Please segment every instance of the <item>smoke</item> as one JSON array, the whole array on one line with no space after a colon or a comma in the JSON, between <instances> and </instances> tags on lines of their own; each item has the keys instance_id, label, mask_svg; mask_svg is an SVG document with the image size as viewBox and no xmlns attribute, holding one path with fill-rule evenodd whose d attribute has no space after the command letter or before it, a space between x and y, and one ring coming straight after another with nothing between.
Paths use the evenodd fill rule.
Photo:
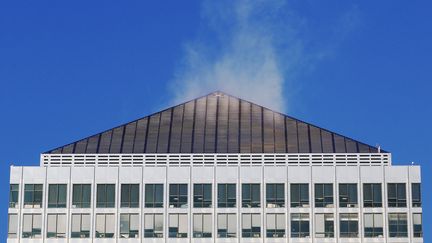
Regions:
<instances>
[{"instance_id":1,"label":"smoke","mask_svg":"<svg viewBox=\"0 0 432 243\"><path fill-rule=\"evenodd\" d=\"M324 55L321 51L305 52L306 40L301 35L299 30L305 27L305 21L288 8L286 1L278 0L242 0L238 1L222 0L219 1L205 1L202 6L202 35L198 34L196 40L186 43L184 47L184 57L179 65L171 86L175 98L174 103L182 102L218 90L259 104L277 111L285 112L289 110L288 104L290 99L299 89L299 83L295 81L300 70L305 70Z\"/></svg>"}]
</instances>

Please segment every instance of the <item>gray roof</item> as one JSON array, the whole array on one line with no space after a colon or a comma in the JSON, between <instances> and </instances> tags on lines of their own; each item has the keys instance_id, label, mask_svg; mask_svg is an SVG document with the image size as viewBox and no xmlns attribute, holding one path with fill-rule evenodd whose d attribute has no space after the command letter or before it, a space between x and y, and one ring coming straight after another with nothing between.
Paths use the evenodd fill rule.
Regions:
<instances>
[{"instance_id":1,"label":"gray roof","mask_svg":"<svg viewBox=\"0 0 432 243\"><path fill-rule=\"evenodd\" d=\"M377 148L283 114L221 92L214 92L207 95L184 103L136 120L46 152L47 153L79 154L98 153L378 153Z\"/></svg>"}]
</instances>

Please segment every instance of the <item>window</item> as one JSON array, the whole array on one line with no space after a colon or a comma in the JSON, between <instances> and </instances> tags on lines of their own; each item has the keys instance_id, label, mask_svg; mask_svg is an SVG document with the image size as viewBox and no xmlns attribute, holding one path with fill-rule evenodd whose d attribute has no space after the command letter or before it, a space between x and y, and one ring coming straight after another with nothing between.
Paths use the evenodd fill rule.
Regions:
<instances>
[{"instance_id":1,"label":"window","mask_svg":"<svg viewBox=\"0 0 432 243\"><path fill-rule=\"evenodd\" d=\"M193 204L195 208L208 208L212 206L212 185L210 184L194 184L194 204Z\"/></svg>"},{"instance_id":2,"label":"window","mask_svg":"<svg viewBox=\"0 0 432 243\"><path fill-rule=\"evenodd\" d=\"M72 214L71 218L71 238L89 238L90 236L90 229L91 219L90 214Z\"/></svg>"},{"instance_id":3,"label":"window","mask_svg":"<svg viewBox=\"0 0 432 243\"><path fill-rule=\"evenodd\" d=\"M26 184L24 188L24 208L41 208L42 206L43 184Z\"/></svg>"},{"instance_id":4,"label":"window","mask_svg":"<svg viewBox=\"0 0 432 243\"><path fill-rule=\"evenodd\" d=\"M193 217L193 237L196 238L211 238L212 236L212 218L211 214L194 214Z\"/></svg>"},{"instance_id":5,"label":"window","mask_svg":"<svg viewBox=\"0 0 432 243\"><path fill-rule=\"evenodd\" d=\"M126 208L138 208L139 206L139 184L122 184L121 187L121 207Z\"/></svg>"},{"instance_id":6,"label":"window","mask_svg":"<svg viewBox=\"0 0 432 243\"><path fill-rule=\"evenodd\" d=\"M342 207L356 207L358 206L357 195L357 184L353 184L355 183L351 184L339 184L339 206Z\"/></svg>"},{"instance_id":7,"label":"window","mask_svg":"<svg viewBox=\"0 0 432 243\"><path fill-rule=\"evenodd\" d=\"M22 238L41 238L42 218L41 214L23 214L23 223L22 234Z\"/></svg>"},{"instance_id":8,"label":"window","mask_svg":"<svg viewBox=\"0 0 432 243\"><path fill-rule=\"evenodd\" d=\"M388 186L388 207L406 207L406 188L405 183L389 183Z\"/></svg>"},{"instance_id":9,"label":"window","mask_svg":"<svg viewBox=\"0 0 432 243\"><path fill-rule=\"evenodd\" d=\"M47 217L47 238L65 238L66 236L66 214L48 214Z\"/></svg>"},{"instance_id":10,"label":"window","mask_svg":"<svg viewBox=\"0 0 432 243\"><path fill-rule=\"evenodd\" d=\"M170 184L169 187L169 206L172 208L186 208L188 205L188 193L187 184Z\"/></svg>"},{"instance_id":11,"label":"window","mask_svg":"<svg viewBox=\"0 0 432 243\"><path fill-rule=\"evenodd\" d=\"M333 184L315 184L315 207L332 207L334 206L333 201Z\"/></svg>"},{"instance_id":12,"label":"window","mask_svg":"<svg viewBox=\"0 0 432 243\"><path fill-rule=\"evenodd\" d=\"M331 213L326 213L324 214L316 214L315 217L315 228L316 234L315 234L317 238L333 238L334 236L334 215Z\"/></svg>"},{"instance_id":13,"label":"window","mask_svg":"<svg viewBox=\"0 0 432 243\"><path fill-rule=\"evenodd\" d=\"M269 238L278 238L285 237L285 215L281 213L277 214L267 214L266 223L267 227L266 228L266 236Z\"/></svg>"},{"instance_id":14,"label":"window","mask_svg":"<svg viewBox=\"0 0 432 243\"><path fill-rule=\"evenodd\" d=\"M91 185L89 184L74 184L73 186L72 207L75 208L90 208L91 200Z\"/></svg>"},{"instance_id":15,"label":"window","mask_svg":"<svg viewBox=\"0 0 432 243\"><path fill-rule=\"evenodd\" d=\"M98 184L97 187L97 200L96 207L99 208L114 208L115 206L115 184Z\"/></svg>"},{"instance_id":16,"label":"window","mask_svg":"<svg viewBox=\"0 0 432 243\"><path fill-rule=\"evenodd\" d=\"M145 187L145 207L150 208L162 208L163 206L163 184L146 184Z\"/></svg>"},{"instance_id":17,"label":"window","mask_svg":"<svg viewBox=\"0 0 432 243\"><path fill-rule=\"evenodd\" d=\"M352 238L357 237L359 236L358 231L358 215L355 213L352 213L348 214L340 214L340 237L343 238Z\"/></svg>"},{"instance_id":18,"label":"window","mask_svg":"<svg viewBox=\"0 0 432 243\"><path fill-rule=\"evenodd\" d=\"M280 207L285 207L285 201L284 184L267 184L266 187L266 201L267 207L271 208Z\"/></svg>"},{"instance_id":19,"label":"window","mask_svg":"<svg viewBox=\"0 0 432 243\"><path fill-rule=\"evenodd\" d=\"M9 214L8 217L8 238L17 238L18 219L18 215L16 214Z\"/></svg>"},{"instance_id":20,"label":"window","mask_svg":"<svg viewBox=\"0 0 432 243\"><path fill-rule=\"evenodd\" d=\"M412 207L421 207L422 202L421 201L421 194L420 183L413 183L412 186Z\"/></svg>"},{"instance_id":21,"label":"window","mask_svg":"<svg viewBox=\"0 0 432 243\"><path fill-rule=\"evenodd\" d=\"M413 236L416 237L421 237L423 236L422 227L422 214L420 213L414 213L413 216Z\"/></svg>"},{"instance_id":22,"label":"window","mask_svg":"<svg viewBox=\"0 0 432 243\"><path fill-rule=\"evenodd\" d=\"M364 237L372 238L373 237L383 237L383 215L380 213L367 213L369 214L364 214Z\"/></svg>"},{"instance_id":23,"label":"window","mask_svg":"<svg viewBox=\"0 0 432 243\"><path fill-rule=\"evenodd\" d=\"M309 238L310 234L309 219L309 214L307 213L292 213L291 216L291 237L294 238Z\"/></svg>"},{"instance_id":24,"label":"window","mask_svg":"<svg viewBox=\"0 0 432 243\"><path fill-rule=\"evenodd\" d=\"M218 184L218 207L221 208L225 208L236 207L236 184Z\"/></svg>"},{"instance_id":25,"label":"window","mask_svg":"<svg viewBox=\"0 0 432 243\"><path fill-rule=\"evenodd\" d=\"M96 235L95 233L96 238L114 238L115 228L115 215L113 214L96 214L96 228L95 226Z\"/></svg>"},{"instance_id":26,"label":"window","mask_svg":"<svg viewBox=\"0 0 432 243\"><path fill-rule=\"evenodd\" d=\"M19 187L19 185L17 184L11 184L10 186L9 203L9 208L16 208L18 205Z\"/></svg>"},{"instance_id":27,"label":"window","mask_svg":"<svg viewBox=\"0 0 432 243\"><path fill-rule=\"evenodd\" d=\"M370 183L366 184L363 184L363 199L364 207L382 207L382 188L381 184L377 183Z\"/></svg>"},{"instance_id":28,"label":"window","mask_svg":"<svg viewBox=\"0 0 432 243\"><path fill-rule=\"evenodd\" d=\"M218 238L235 238L236 236L237 223L236 214L218 214L218 219L217 217L218 223L217 229L218 231Z\"/></svg>"},{"instance_id":29,"label":"window","mask_svg":"<svg viewBox=\"0 0 432 243\"><path fill-rule=\"evenodd\" d=\"M389 222L389 237L406 237L408 236L407 229L407 214L405 213L390 213L388 218Z\"/></svg>"},{"instance_id":30,"label":"window","mask_svg":"<svg viewBox=\"0 0 432 243\"><path fill-rule=\"evenodd\" d=\"M169 233L169 238L187 238L188 224L188 218L187 214L169 214L169 230L168 235Z\"/></svg>"},{"instance_id":31,"label":"window","mask_svg":"<svg viewBox=\"0 0 432 243\"><path fill-rule=\"evenodd\" d=\"M260 184L242 184L242 207L252 208L256 207L260 207Z\"/></svg>"},{"instance_id":32,"label":"window","mask_svg":"<svg viewBox=\"0 0 432 243\"><path fill-rule=\"evenodd\" d=\"M139 236L139 215L137 214L120 214L120 238L138 238Z\"/></svg>"},{"instance_id":33,"label":"window","mask_svg":"<svg viewBox=\"0 0 432 243\"><path fill-rule=\"evenodd\" d=\"M49 185L48 198L48 208L65 208L66 206L66 201L67 193L66 184L51 184Z\"/></svg>"},{"instance_id":34,"label":"window","mask_svg":"<svg viewBox=\"0 0 432 243\"><path fill-rule=\"evenodd\" d=\"M245 238L260 238L261 236L261 223L260 214L255 214L245 213L243 214L242 215L242 237Z\"/></svg>"},{"instance_id":35,"label":"window","mask_svg":"<svg viewBox=\"0 0 432 243\"><path fill-rule=\"evenodd\" d=\"M309 207L309 188L308 184L291 184L291 194L290 192L291 200L291 207Z\"/></svg>"},{"instance_id":36,"label":"window","mask_svg":"<svg viewBox=\"0 0 432 243\"><path fill-rule=\"evenodd\" d=\"M145 214L144 221L144 237L147 238L162 238L163 236L163 214Z\"/></svg>"}]
</instances>

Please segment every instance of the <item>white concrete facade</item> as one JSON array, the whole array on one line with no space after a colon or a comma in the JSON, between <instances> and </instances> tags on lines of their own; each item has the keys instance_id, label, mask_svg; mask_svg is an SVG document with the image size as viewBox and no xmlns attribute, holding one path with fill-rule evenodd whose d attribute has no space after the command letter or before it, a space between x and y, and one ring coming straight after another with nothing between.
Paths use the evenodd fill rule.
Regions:
<instances>
[{"instance_id":1,"label":"white concrete facade","mask_svg":"<svg viewBox=\"0 0 432 243\"><path fill-rule=\"evenodd\" d=\"M219 242L230 243L239 242L262 243L266 242L323 243L423 243L423 238L413 236L412 214L422 212L422 207L412 207L411 198L411 183L421 183L420 166L392 166L389 154L372 163L361 163L360 154L349 163L345 162L338 164L334 161L327 163L313 164L312 156L306 163L289 163L287 155L284 160L275 160L281 163L266 163L264 159L256 163L216 163L183 163L172 164L168 163L138 164L123 164L120 157L120 164L88 164L85 157L79 165L75 159L71 159L71 164L58 163L41 155L41 166L11 167L10 174L10 184L19 184L19 198L17 206L9 209L9 214L18 214L18 222L16 226L17 238L9 238L7 243L37 243L41 242L54 243L103 242L107 243L124 242L184 243L188 242L201 243ZM95 238L95 217L96 213L113 213L116 218L114 239ZM91 220L90 238L82 239L70 238L71 216L74 212L90 214ZM121 213L135 213L139 215L139 238L121 239L119 232L119 219ZM143 238L144 218L145 213L162 213L164 218L163 238ZM234 213L237 218L237 238L217 238L217 217L218 213ZM41 239L22 239L22 226L23 214L42 214L42 228ZM145 184L164 184L164 208L147 208L143 207L144 197L144 188ZM236 184L237 203L235 208L217 208L217 186L220 182ZM342 213L358 213L359 238L339 238L339 218ZM188 215L187 238L168 238L168 215L173 213L183 213ZM66 214L66 238L47 238L46 216L50 213ZM408 237L394 238L388 236L388 213L407 213ZM116 184L116 202L114 208L96 208L96 184ZM140 206L136 208L120 208L120 188L121 184L140 184ZM384 236L380 238L364 238L364 213L382 213ZM241 238L242 225L241 218L242 213L255 213L260 214L261 238ZM382 208L363 208L363 183L378 183L382 185ZM242 196L241 185L245 183L260 183L261 208L243 208L241 204ZM314 221L316 213L329 213L334 215L334 238L316 238ZM387 206L387 183L405 183L407 206L403 208L391 208ZM188 184L188 208L168 208L169 184ZM333 185L334 207L318 208L314 206L314 187L315 183L328 183ZM23 208L24 184L43 184L43 208ZM48 184L67 184L67 208L47 208ZM71 208L72 184L91 184L91 208ZM290 218L292 213L305 213L309 215L310 234L309 238L291 238ZM283 183L285 190L285 207L277 208L266 208L266 183ZM192 216L196 213L203 213L212 215L212 238L194 238ZM195 183L212 184L212 208L193 208L193 187ZM285 216L285 238L266 238L266 215L270 213L279 213ZM352 183L357 184L358 207L348 208L339 208L339 183ZM290 186L294 183L304 183L309 185L309 207L294 208L290 207ZM366 154L365 156L375 156L378 154ZM78 155L60 155L65 157ZM336 154L329 154L335 158Z\"/></svg>"}]
</instances>

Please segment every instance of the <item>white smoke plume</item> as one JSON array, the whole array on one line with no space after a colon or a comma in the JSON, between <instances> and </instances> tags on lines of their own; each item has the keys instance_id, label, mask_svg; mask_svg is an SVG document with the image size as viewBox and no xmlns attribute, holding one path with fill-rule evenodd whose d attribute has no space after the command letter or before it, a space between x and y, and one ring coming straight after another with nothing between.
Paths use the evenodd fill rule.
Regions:
<instances>
[{"instance_id":1,"label":"white smoke plume","mask_svg":"<svg viewBox=\"0 0 432 243\"><path fill-rule=\"evenodd\" d=\"M184 58L178 68L171 86L175 98L174 103L182 102L217 90L225 92L281 112L289 111L288 103L290 97L299 90L298 84L295 79L299 70L306 68L315 60L320 58L321 53L305 53L305 40L299 37L299 30L305 25L304 20L288 9L286 0L242 0L238 1L224 0L204 1L202 8L202 18L204 27L215 35L211 45L198 35L196 40L186 44Z\"/></svg>"}]
</instances>

